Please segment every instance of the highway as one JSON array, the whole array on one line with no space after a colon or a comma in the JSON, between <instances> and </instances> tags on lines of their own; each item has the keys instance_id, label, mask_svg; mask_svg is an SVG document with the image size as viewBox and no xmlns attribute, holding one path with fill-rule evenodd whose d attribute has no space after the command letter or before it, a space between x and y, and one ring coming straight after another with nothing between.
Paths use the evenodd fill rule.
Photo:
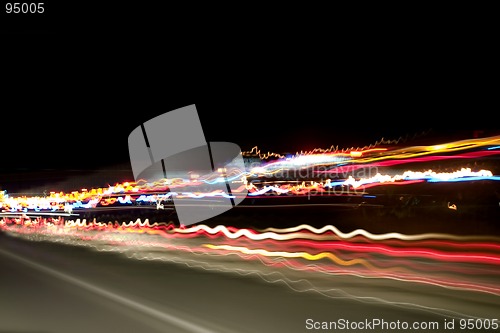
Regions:
<instances>
[{"instance_id":1,"label":"highway","mask_svg":"<svg viewBox=\"0 0 500 333\"><path fill-rule=\"evenodd\" d=\"M365 279L351 275L322 278L318 272L293 271L285 267L268 271L261 261L247 261L189 253L178 253L169 260L154 260L162 257L162 250L151 246L147 255L138 256L137 247L119 251L109 240L93 247L70 245L65 242L31 238L10 233L0 233L0 332L46 333L173 332L215 332L219 333L290 332L325 331L323 325L349 323L365 330L348 330L371 332L399 331L395 325L427 325L427 329L411 330L415 332L443 331L445 323L453 322L457 330L459 321L482 316L490 319L498 315L500 307L500 295L470 291L459 291L432 285L422 285L387 279ZM193 240L182 240L193 246ZM211 257L192 260L190 257ZM353 298L355 292L362 296Z\"/></svg>"}]
</instances>

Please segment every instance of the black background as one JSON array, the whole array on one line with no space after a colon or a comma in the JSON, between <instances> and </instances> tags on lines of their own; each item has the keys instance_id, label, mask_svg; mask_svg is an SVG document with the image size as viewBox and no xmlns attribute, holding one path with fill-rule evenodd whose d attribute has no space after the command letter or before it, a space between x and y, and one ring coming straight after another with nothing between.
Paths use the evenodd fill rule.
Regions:
<instances>
[{"instance_id":1,"label":"black background","mask_svg":"<svg viewBox=\"0 0 500 333\"><path fill-rule=\"evenodd\" d=\"M422 20L388 16L376 18L351 12L346 18L337 14L319 16L320 8L312 13L299 11L245 11L234 8L231 15L215 7L211 13L197 6L197 12L167 6L152 8L152 4L133 6L56 4L49 1L44 17L3 17L2 112L2 145L0 186L9 192L19 192L59 185L65 189L106 186L108 182L132 180L127 139L133 129L153 117L186 105L196 104L207 141L229 141L238 143L244 151L256 146L266 151L293 152L334 145L340 148L359 147L384 139L404 138L409 143L436 143L479 135L498 134L498 99L494 84L497 80L496 48L486 35L477 33L488 28L485 21L481 27L462 21L460 26L443 24L438 17L429 17L422 26ZM98 177L88 176L98 171L103 174Z\"/></svg>"}]
</instances>

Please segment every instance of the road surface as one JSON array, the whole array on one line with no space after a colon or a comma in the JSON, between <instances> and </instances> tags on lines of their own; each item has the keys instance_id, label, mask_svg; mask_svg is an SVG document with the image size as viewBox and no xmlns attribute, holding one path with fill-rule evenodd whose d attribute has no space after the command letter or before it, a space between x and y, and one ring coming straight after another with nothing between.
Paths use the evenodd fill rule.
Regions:
<instances>
[{"instance_id":1,"label":"road surface","mask_svg":"<svg viewBox=\"0 0 500 333\"><path fill-rule=\"evenodd\" d=\"M437 310L399 305L345 297L331 297L300 285L300 275L293 285L291 275L281 278L270 273L267 280L256 274L247 274L242 264L241 274L215 269L202 269L179 262L155 260L139 260L116 251L61 244L55 242L33 241L2 233L0 237L0 332L37 333L104 333L193 332L242 333L339 331L330 326L332 322L352 328L363 326L363 330L347 330L362 332L403 331L401 324L428 326L424 329L412 328L413 332L444 332L444 326L454 322L456 333L460 322L468 319L467 313L460 314L443 311L447 303L467 302L470 307L478 306L484 308L484 316L491 318L500 307L500 297L491 295L465 294L442 288L408 285L387 281L382 282L350 277L338 281L339 290L371 290L380 295L402 294L409 303L420 298L436 298L432 302ZM467 295L469 299L460 299Z\"/></svg>"}]
</instances>

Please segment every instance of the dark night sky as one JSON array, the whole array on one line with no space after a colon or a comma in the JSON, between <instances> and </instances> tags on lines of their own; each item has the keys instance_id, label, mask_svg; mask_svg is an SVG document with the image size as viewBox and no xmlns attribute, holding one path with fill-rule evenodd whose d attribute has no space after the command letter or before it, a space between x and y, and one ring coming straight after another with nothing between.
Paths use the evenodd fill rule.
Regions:
<instances>
[{"instance_id":1,"label":"dark night sky","mask_svg":"<svg viewBox=\"0 0 500 333\"><path fill-rule=\"evenodd\" d=\"M3 122L2 184L9 193L16 192L18 187L38 188L61 184L65 190L106 186L108 181L132 180L128 152L128 136L133 129L151 118L183 106L196 104L207 141L228 141L237 143L245 151L256 145L266 151L290 152L334 145L344 148L368 145L382 138L393 139L404 137L410 142L420 139L435 137L444 142L449 139L472 137L474 129L493 133L492 122L459 119L478 107L468 98L461 97L459 93L438 96L434 93L416 92L384 93L369 87L358 87L354 84L347 88L334 88L319 81L313 86L301 83L308 78L284 78L279 75L271 84L264 82L247 83L236 88L228 84L204 88L202 92L185 87L173 88L174 83L150 84L145 87L140 78L132 77L123 83L120 79L104 79L98 67L90 78L79 71L70 70L73 79L59 74L52 75L60 78L59 83L48 83L42 78L31 82L31 87L22 89L24 99L11 96L5 106L9 114L8 121ZM439 118L450 116L449 124ZM290 84L287 79L295 79L296 83Z\"/></svg>"},{"instance_id":2,"label":"dark night sky","mask_svg":"<svg viewBox=\"0 0 500 333\"><path fill-rule=\"evenodd\" d=\"M299 29L287 32L282 30L258 31L242 28L239 34L229 34L222 24L215 29L207 29L173 40L175 34L131 29L118 31L110 24L100 28L68 32L54 24L45 34L13 34L4 39L4 50L9 50L2 71L2 145L0 187L10 192L60 188L64 190L105 186L108 182L132 180L127 142L128 136L133 129L153 117L186 105L196 104L207 141L228 141L238 143L244 151L256 145L263 149L290 152L334 145L347 148L371 144L383 137L388 139L424 137L449 138L471 137L474 130L483 130L487 133L498 133L498 124L493 118L498 110L497 93L487 80L493 73L486 58L477 50L482 61L456 51L464 46L427 40L415 34L405 43L397 38L382 41L374 36L336 36L334 44L327 42L328 33L298 36Z\"/></svg>"}]
</instances>

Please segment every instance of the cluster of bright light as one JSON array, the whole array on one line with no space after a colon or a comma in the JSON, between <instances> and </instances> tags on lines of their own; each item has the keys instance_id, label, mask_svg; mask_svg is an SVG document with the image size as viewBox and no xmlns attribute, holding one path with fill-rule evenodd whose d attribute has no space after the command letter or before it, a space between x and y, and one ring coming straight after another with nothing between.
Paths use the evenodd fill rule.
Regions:
<instances>
[{"instance_id":1,"label":"cluster of bright light","mask_svg":"<svg viewBox=\"0 0 500 333\"><path fill-rule=\"evenodd\" d=\"M423 171L407 170L401 173L378 173L364 177L353 175L355 171L385 168L406 163L431 162L447 159L460 159L471 160L500 154L500 150L496 148L500 142L500 136L486 138L463 140L437 145L408 147L391 149L372 146L348 150L328 149L317 149L287 157L276 153L261 154L257 147L242 155L246 156L257 155L261 157L260 162L251 164L248 171L232 167L205 175L196 175L188 179L177 178L167 179L160 179L155 182L140 181L119 183L105 188L84 189L68 193L52 192L47 196L23 196L11 197L5 192L0 194L0 207L3 212L27 212L31 211L72 212L79 209L88 209L118 205L132 205L136 203L157 203L166 202L175 197L198 199L224 197L233 198L241 193L247 193L253 197L270 194L281 195L308 195L312 192L322 193L339 186L363 191L374 186L396 184L400 185L418 182L447 182L489 180L498 181L500 178L488 170L474 171L470 168L463 168L450 172ZM238 189L233 189L231 195L221 190L212 191L209 186L224 181L228 181L239 184ZM312 180L317 175L327 176L321 180ZM222 173L228 177L221 177ZM207 189L200 190L201 186Z\"/></svg>"},{"instance_id":2,"label":"cluster of bright light","mask_svg":"<svg viewBox=\"0 0 500 333\"><path fill-rule=\"evenodd\" d=\"M499 150L491 148L500 143L500 136L496 136L486 138L462 140L438 145L422 146L413 146L393 149L368 147L363 149L353 149L345 151L337 151L325 150L320 153L315 150L308 152L298 153L292 156L288 157L273 153L263 154L268 160L270 156L281 156L276 160L262 162L261 164L250 169L250 173L256 176L262 176L275 174L290 168L314 168L320 166L324 169L331 168L330 171L320 170L315 172L335 172L335 168L344 167L347 165L354 166L387 166L406 163L440 161L446 159L471 159L500 154ZM476 150L461 154L457 153L465 150ZM450 154L448 155L437 155L439 154ZM252 150L254 153L259 150Z\"/></svg>"},{"instance_id":3,"label":"cluster of bright light","mask_svg":"<svg viewBox=\"0 0 500 333\"><path fill-rule=\"evenodd\" d=\"M429 170L422 172L410 171L406 171L402 174L398 174L394 176L377 174L372 177L364 179L356 180L351 176L340 184L357 188L366 184L381 183L389 183L410 180L423 180L431 182L442 182L464 180L500 180L500 177L493 176L492 172L488 170L482 170L475 172L468 168L462 168L461 170L450 172L436 172Z\"/></svg>"}]
</instances>

